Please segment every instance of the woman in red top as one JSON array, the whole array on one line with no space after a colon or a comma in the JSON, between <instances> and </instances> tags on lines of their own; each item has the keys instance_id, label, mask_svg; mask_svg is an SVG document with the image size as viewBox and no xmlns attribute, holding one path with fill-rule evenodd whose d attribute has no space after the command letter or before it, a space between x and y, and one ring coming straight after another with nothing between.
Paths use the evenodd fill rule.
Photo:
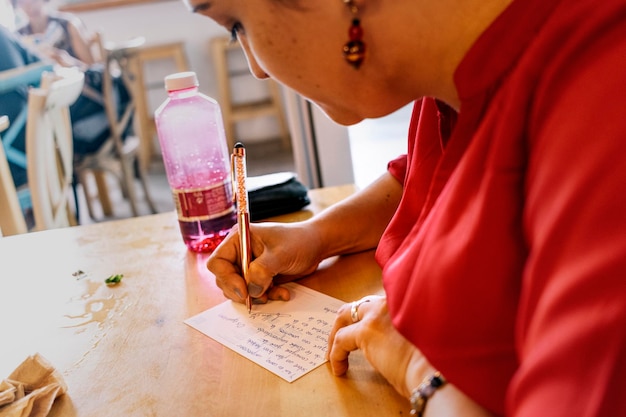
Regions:
<instances>
[{"instance_id":1,"label":"woman in red top","mask_svg":"<svg viewBox=\"0 0 626 417\"><path fill-rule=\"evenodd\" d=\"M250 268L251 282L246 286L237 267L238 239L235 231L210 258L208 265L227 297L240 302L249 294L261 301L290 297L283 288L271 286L274 275L299 276L313 271L324 258L377 247L377 259L382 268L386 297L370 297L341 308L329 341L329 359L335 375L347 372L349 352L361 348L372 365L402 394L411 399L417 415L602 416L626 415L626 398L620 394L626 378L626 165L623 161L626 150L626 3L622 0L410 0L226 1L186 0L193 11L215 19L240 39L253 73L260 78L273 77L319 105L335 122L350 124L389 113L412 101L416 102L408 140L408 154L390 162L388 173L363 191L310 220L294 224L257 224L252 229L254 259Z\"/></svg>"}]
</instances>

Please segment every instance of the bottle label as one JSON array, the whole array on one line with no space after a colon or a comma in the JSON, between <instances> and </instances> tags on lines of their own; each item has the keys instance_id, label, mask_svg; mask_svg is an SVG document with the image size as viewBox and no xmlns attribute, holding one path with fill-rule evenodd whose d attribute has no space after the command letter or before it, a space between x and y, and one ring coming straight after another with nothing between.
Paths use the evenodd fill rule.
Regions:
<instances>
[{"instance_id":1,"label":"bottle label","mask_svg":"<svg viewBox=\"0 0 626 417\"><path fill-rule=\"evenodd\" d=\"M232 195L232 186L230 181L223 181L225 182L204 188L190 189L177 189L173 190L174 200L179 220L182 221L197 221L208 220L224 216L234 211L234 203Z\"/></svg>"}]
</instances>

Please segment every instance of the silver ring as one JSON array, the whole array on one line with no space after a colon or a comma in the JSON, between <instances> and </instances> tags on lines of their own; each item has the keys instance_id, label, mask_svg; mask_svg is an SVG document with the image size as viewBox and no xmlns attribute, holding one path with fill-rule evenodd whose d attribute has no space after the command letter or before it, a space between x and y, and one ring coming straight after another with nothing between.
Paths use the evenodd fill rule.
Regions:
<instances>
[{"instance_id":1,"label":"silver ring","mask_svg":"<svg viewBox=\"0 0 626 417\"><path fill-rule=\"evenodd\" d=\"M360 320L358 313L358 309L360 305L371 300L369 299L363 299L356 301L352 302L351 307L351 314L352 322L355 323L359 322Z\"/></svg>"}]
</instances>

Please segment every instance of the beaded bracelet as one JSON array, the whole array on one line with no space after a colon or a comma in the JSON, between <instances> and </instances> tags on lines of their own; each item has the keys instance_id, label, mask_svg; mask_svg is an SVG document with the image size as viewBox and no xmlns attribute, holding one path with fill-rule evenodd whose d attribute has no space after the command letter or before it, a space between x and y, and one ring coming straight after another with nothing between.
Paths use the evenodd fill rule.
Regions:
<instances>
[{"instance_id":1,"label":"beaded bracelet","mask_svg":"<svg viewBox=\"0 0 626 417\"><path fill-rule=\"evenodd\" d=\"M445 385L447 381L445 379L439 372L435 372L434 374L428 377L416 388L412 391L410 399L412 409L410 414L418 417L422 417L428 400L432 396L436 390Z\"/></svg>"}]
</instances>

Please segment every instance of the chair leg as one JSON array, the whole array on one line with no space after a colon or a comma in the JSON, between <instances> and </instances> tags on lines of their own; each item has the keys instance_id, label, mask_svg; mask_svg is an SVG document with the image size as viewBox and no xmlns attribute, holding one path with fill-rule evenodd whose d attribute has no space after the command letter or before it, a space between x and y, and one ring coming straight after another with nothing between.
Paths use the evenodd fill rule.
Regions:
<instances>
[{"instance_id":1,"label":"chair leg","mask_svg":"<svg viewBox=\"0 0 626 417\"><path fill-rule=\"evenodd\" d=\"M75 212L69 207L70 206L66 207L66 215L68 219L70 227L71 226L77 226L78 224L78 218Z\"/></svg>"},{"instance_id":2,"label":"chair leg","mask_svg":"<svg viewBox=\"0 0 626 417\"><path fill-rule=\"evenodd\" d=\"M137 204L137 200L135 191L133 169L132 163L125 159L122 162L122 180L128 194L128 199L131 206L132 213L135 217L139 215Z\"/></svg>"},{"instance_id":3,"label":"chair leg","mask_svg":"<svg viewBox=\"0 0 626 417\"><path fill-rule=\"evenodd\" d=\"M144 195L144 197L152 214L156 214L157 210L149 191L147 182L147 178L145 174L145 170L141 166L141 164L138 160L137 167L138 175Z\"/></svg>"},{"instance_id":4,"label":"chair leg","mask_svg":"<svg viewBox=\"0 0 626 417\"><path fill-rule=\"evenodd\" d=\"M88 213L91 219L96 220L95 214L93 209L93 205L91 200L92 198L90 194L88 185L87 184L87 172L81 172L78 179L79 183L82 187L86 202L87 206Z\"/></svg>"},{"instance_id":5,"label":"chair leg","mask_svg":"<svg viewBox=\"0 0 626 417\"><path fill-rule=\"evenodd\" d=\"M108 217L113 215L113 211L111 202L108 190L108 186L106 182L105 172L97 171L93 173L97 187L99 198L102 208L104 215Z\"/></svg>"},{"instance_id":6,"label":"chair leg","mask_svg":"<svg viewBox=\"0 0 626 417\"><path fill-rule=\"evenodd\" d=\"M79 221L80 217L80 210L78 194L78 188L77 190L79 183L77 178L74 174L72 181L72 190L75 207L75 218L77 222Z\"/></svg>"}]
</instances>

